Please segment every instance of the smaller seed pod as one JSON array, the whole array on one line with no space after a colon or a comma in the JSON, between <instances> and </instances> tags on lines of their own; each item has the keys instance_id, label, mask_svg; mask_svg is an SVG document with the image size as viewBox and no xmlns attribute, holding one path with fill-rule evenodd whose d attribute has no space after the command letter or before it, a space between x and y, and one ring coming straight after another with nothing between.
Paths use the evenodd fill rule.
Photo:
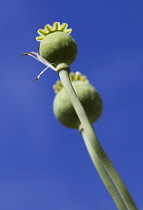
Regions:
<instances>
[{"instance_id":1,"label":"smaller seed pod","mask_svg":"<svg viewBox=\"0 0 143 210\"><path fill-rule=\"evenodd\" d=\"M52 26L48 24L49 25L45 25L44 29L39 29L38 32L40 36L35 38L38 41L40 41L39 52L41 56L49 62L55 64L56 67L59 64L64 63L68 65L68 66L75 60L77 53L77 46L75 40L68 34L70 34L72 30L71 29L67 29L68 24L65 23L61 24L59 22L55 22Z\"/></svg>"},{"instance_id":2,"label":"smaller seed pod","mask_svg":"<svg viewBox=\"0 0 143 210\"><path fill-rule=\"evenodd\" d=\"M78 71L76 74L72 73L70 73L70 79L72 83L74 89L79 99L85 110L87 115L90 122L91 123L95 122L101 115L102 113L102 101L98 93L95 88L91 85L89 83L85 76L81 75ZM78 129L80 125L80 122L76 113L71 103L61 82L62 81L57 81L55 85L53 86L55 90L56 95L53 103L53 110L56 117L62 125L63 125L70 128L76 128Z\"/></svg>"}]
</instances>

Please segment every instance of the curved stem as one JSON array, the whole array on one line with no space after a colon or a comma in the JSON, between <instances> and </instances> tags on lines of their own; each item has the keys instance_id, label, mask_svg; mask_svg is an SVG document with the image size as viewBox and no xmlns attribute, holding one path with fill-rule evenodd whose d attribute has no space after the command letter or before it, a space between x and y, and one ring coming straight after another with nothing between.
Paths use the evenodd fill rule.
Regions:
<instances>
[{"instance_id":1,"label":"curved stem","mask_svg":"<svg viewBox=\"0 0 143 210\"><path fill-rule=\"evenodd\" d=\"M91 146L97 155L100 160L101 160L104 167L110 176L112 180L119 192L126 205L129 210L137 210L137 208L133 200L124 184L122 180L115 169L108 157L104 151L97 138L89 121L86 114L84 109L79 100L74 90L70 81L69 74L68 70L61 69L59 72L59 76L61 80L69 98L78 116L86 134L89 140L89 142Z\"/></svg>"},{"instance_id":2,"label":"curved stem","mask_svg":"<svg viewBox=\"0 0 143 210\"><path fill-rule=\"evenodd\" d=\"M98 173L106 188L110 194L115 203L118 208L118 209L123 210L127 210L127 208L122 198L116 188L107 172L102 163L93 149L90 143L88 138L87 137L85 132L84 129L82 129L81 134L83 138L85 144L91 158L95 166Z\"/></svg>"}]
</instances>

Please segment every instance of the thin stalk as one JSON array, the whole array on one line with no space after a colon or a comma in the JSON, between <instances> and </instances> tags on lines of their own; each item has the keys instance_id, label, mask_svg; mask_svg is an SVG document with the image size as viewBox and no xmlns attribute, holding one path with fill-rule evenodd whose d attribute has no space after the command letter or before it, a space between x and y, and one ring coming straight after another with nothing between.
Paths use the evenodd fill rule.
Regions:
<instances>
[{"instance_id":1,"label":"thin stalk","mask_svg":"<svg viewBox=\"0 0 143 210\"><path fill-rule=\"evenodd\" d=\"M83 128L81 131L81 134L83 138L85 144L90 156L99 175L106 188L110 194L116 205L118 209L123 210L127 210L127 208L122 198L116 188L109 175L108 174L101 161L98 157L94 150L93 149L85 132Z\"/></svg>"},{"instance_id":2,"label":"thin stalk","mask_svg":"<svg viewBox=\"0 0 143 210\"><path fill-rule=\"evenodd\" d=\"M91 146L97 155L100 160L101 160L104 167L110 176L112 180L120 194L126 205L129 210L137 210L137 208L134 202L127 189L122 180L117 172L106 154L103 149L96 136L84 110L74 90L70 81L69 74L68 70L64 69L61 69L59 72L59 76L61 80L69 98L79 118L83 128L88 138L91 145Z\"/></svg>"}]
</instances>

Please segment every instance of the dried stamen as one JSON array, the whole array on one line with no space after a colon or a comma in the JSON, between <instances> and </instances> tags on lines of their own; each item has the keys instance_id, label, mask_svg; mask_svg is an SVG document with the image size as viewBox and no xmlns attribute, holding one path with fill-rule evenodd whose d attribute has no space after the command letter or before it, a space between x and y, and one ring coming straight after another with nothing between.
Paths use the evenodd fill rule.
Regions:
<instances>
[{"instance_id":1,"label":"dried stamen","mask_svg":"<svg viewBox=\"0 0 143 210\"><path fill-rule=\"evenodd\" d=\"M40 77L49 67L47 67L42 71L41 71L39 75L38 75L36 79L32 80L32 82L33 82L39 79Z\"/></svg>"},{"instance_id":2,"label":"dried stamen","mask_svg":"<svg viewBox=\"0 0 143 210\"><path fill-rule=\"evenodd\" d=\"M32 57L42 63L47 66L44 70L42 70L38 76L36 76L38 77L31 82L33 82L39 79L42 74L49 68L50 68L55 71L56 71L56 68L50 63L42 57L37 53L33 52L28 52L30 53L24 53L19 56L22 57L24 55L28 55Z\"/></svg>"}]
</instances>

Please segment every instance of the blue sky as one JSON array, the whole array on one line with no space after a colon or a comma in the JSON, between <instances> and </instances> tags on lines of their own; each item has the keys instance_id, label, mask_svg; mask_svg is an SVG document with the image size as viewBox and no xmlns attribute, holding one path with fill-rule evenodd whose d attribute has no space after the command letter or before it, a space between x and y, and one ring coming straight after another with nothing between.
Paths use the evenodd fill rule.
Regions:
<instances>
[{"instance_id":1,"label":"blue sky","mask_svg":"<svg viewBox=\"0 0 143 210\"><path fill-rule=\"evenodd\" d=\"M0 9L1 17L0 21L1 29L1 78L0 87L1 105L0 114L1 118L0 125L1 130L0 135L0 209L5 210L90 210L115 210L116 207L102 183L89 157L82 139L78 131L63 127L54 117L52 105L55 94L52 87L59 76L50 69L36 82L31 82L45 66L29 57L18 58L21 53L32 51L37 51L38 43L35 39L37 35L37 30L47 24L51 24L55 21L67 22L73 30L72 35L78 45L78 55L76 60L71 66L71 71L80 71L87 76L91 84L95 86L103 100L103 114L99 121L94 124L95 131L103 147L126 184L139 209L143 209L143 96L142 82L143 78L143 1L123 0L118 1L112 0L90 0L84 2L80 0L56 1L36 0L14 1L2 0Z\"/></svg>"}]
</instances>

